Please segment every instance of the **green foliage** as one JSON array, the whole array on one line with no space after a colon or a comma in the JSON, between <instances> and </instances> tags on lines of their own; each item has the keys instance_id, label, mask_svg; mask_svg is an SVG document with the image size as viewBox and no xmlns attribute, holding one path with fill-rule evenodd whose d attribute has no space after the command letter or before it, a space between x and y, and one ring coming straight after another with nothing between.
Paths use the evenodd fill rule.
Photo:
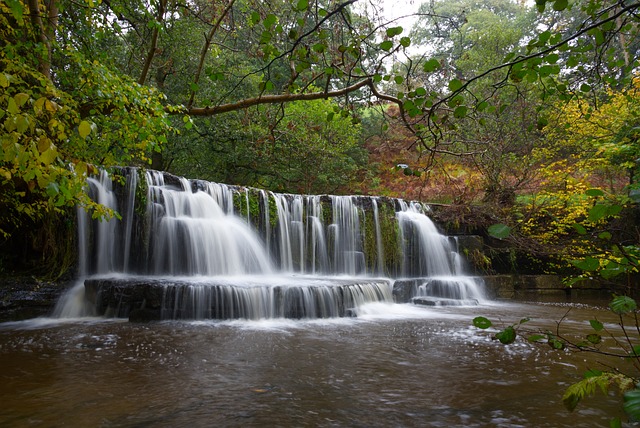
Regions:
<instances>
[{"instance_id":1,"label":"green foliage","mask_svg":"<svg viewBox=\"0 0 640 428\"><path fill-rule=\"evenodd\" d=\"M88 167L86 160L78 157L74 146L83 139L78 130L78 125L81 121L77 112L77 104L66 94L58 90L40 73L14 61L0 60L0 86L3 90L0 94L0 118L3 128L0 138L2 153L0 164L0 233L6 238L25 225L40 221L48 214L76 204L92 205L82 190Z\"/></svg>"},{"instance_id":2,"label":"green foliage","mask_svg":"<svg viewBox=\"0 0 640 428\"><path fill-rule=\"evenodd\" d=\"M485 317L475 317L473 320L473 325L478 328L483 329L487 329L491 327L493 325L491 321Z\"/></svg>"},{"instance_id":3,"label":"green foliage","mask_svg":"<svg viewBox=\"0 0 640 428\"><path fill-rule=\"evenodd\" d=\"M624 339L619 339L619 333L606 330L606 325L596 319L589 320L589 325L594 331L585 335L583 340L576 342L561 335L560 330L562 320L558 321L557 332L546 331L532 334L528 334L527 341L535 343L545 343L555 350L570 350L574 352L590 352L602 355L620 357L621 361L631 361L636 374L627 374L625 370L614 367L607 371L595 370L589 370L584 373L583 379L571 385L566 389L562 399L565 406L569 411L574 411L584 398L594 396L599 390L606 396L612 386L616 386L624 398L623 408L631 421L637 421L640 414L640 387L637 382L640 375L640 345L636 345L638 337L630 331L640 332L637 317L638 307L635 300L627 296L614 296L609 305L611 312L619 317L619 326L622 330ZM496 333L494 337L504 344L509 344L517 340L518 333L517 328L530 319L526 318L517 323L506 327ZM492 322L484 317L480 316L473 319L473 325L478 328L485 329L492 327ZM619 349L613 350L604 343L607 338ZM611 426L620 426L618 420L614 419ZM632 330L628 327L628 322L633 322Z\"/></svg>"},{"instance_id":4,"label":"green foliage","mask_svg":"<svg viewBox=\"0 0 640 428\"><path fill-rule=\"evenodd\" d=\"M612 301L609 306L613 313L620 315L624 315L633 312L637 310L637 305L634 299L626 296L616 296Z\"/></svg>"},{"instance_id":5,"label":"green foliage","mask_svg":"<svg viewBox=\"0 0 640 428\"><path fill-rule=\"evenodd\" d=\"M1 19L5 25L0 32L4 39L0 53L0 118L4 131L0 136L2 155L0 162L0 234L7 237L28 226L36 227L45 217L75 205L80 205L92 210L94 217L108 216L113 214L90 200L83 192L87 175L97 166L123 165L147 162L151 152L159 149L170 129L167 123L163 97L154 89L137 85L128 78L112 71L98 61L87 61L79 53L71 50L64 53L64 66L57 69L55 81L48 77L50 70L46 68L60 54L52 40L34 47L25 34L49 33L55 29L31 27L36 20L10 19L4 14ZM11 3L11 8L14 18L20 18L19 10L25 11L23 3ZM48 7L52 9L63 5L53 2Z\"/></svg>"},{"instance_id":6,"label":"green foliage","mask_svg":"<svg viewBox=\"0 0 640 428\"><path fill-rule=\"evenodd\" d=\"M318 100L305 103L295 102L278 109L262 108L255 114L239 119L229 117L226 123L207 120L198 121L197 125L204 138L181 137L171 155L173 171L178 174L221 182L246 185L281 192L312 194L333 193L342 188L348 187L366 161L360 142L361 125L354 123L351 117L336 112L337 106L328 100ZM335 115L331 121L325 121L327 114ZM275 115L277 122L276 126L271 125Z\"/></svg>"},{"instance_id":7,"label":"green foliage","mask_svg":"<svg viewBox=\"0 0 640 428\"><path fill-rule=\"evenodd\" d=\"M504 239L510 236L511 229L509 226L502 224L494 224L489 227L487 231L488 231L489 235L495 238L500 239Z\"/></svg>"},{"instance_id":8,"label":"green foliage","mask_svg":"<svg viewBox=\"0 0 640 428\"><path fill-rule=\"evenodd\" d=\"M620 373L592 371L586 373L584 379L568 387L563 396L562 401L566 408L570 411L574 410L583 398L592 396L599 390L606 395L610 387L614 385L618 386L619 390L624 393L630 390L634 385L632 379L625 375Z\"/></svg>"},{"instance_id":9,"label":"green foliage","mask_svg":"<svg viewBox=\"0 0 640 428\"><path fill-rule=\"evenodd\" d=\"M506 345L514 343L516 341L518 333L518 329L524 324L531 320L528 318L523 318L517 324L509 325L495 333L494 338L502 343ZM485 317L480 316L474 318L472 322L475 327L484 330L491 328L493 324L490 320Z\"/></svg>"}]
</instances>

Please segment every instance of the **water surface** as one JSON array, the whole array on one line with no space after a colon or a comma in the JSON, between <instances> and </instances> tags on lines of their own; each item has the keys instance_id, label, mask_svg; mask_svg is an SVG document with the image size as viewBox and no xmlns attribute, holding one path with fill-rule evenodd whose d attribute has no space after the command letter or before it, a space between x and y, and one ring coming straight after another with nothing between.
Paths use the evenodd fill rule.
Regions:
<instances>
[{"instance_id":1,"label":"water surface","mask_svg":"<svg viewBox=\"0 0 640 428\"><path fill-rule=\"evenodd\" d=\"M470 325L472 318L479 314L509 322L518 320L524 315L532 316L531 327L550 326L568 310L564 305L503 304L479 307L429 308L379 303L367 306L360 318L304 321L281 320L210 322L163 322L139 325L119 320L40 320L0 324L0 426L83 426L168 427L183 426L374 427L407 426L454 427L607 426L610 418L620 414L618 397L588 400L571 414L560 404L565 387L578 380L585 368L599 366L592 355L552 351L546 346L520 342L505 347ZM562 327L569 335L589 328L585 321L596 315L605 320L609 313L595 307L573 307Z\"/></svg>"}]
</instances>

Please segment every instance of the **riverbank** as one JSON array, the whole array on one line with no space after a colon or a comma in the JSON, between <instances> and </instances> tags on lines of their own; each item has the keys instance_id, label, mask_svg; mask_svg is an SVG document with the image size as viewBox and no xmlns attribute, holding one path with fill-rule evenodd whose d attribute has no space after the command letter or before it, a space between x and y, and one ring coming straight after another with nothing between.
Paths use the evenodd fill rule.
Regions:
<instances>
[{"instance_id":1,"label":"riverbank","mask_svg":"<svg viewBox=\"0 0 640 428\"><path fill-rule=\"evenodd\" d=\"M31 276L11 276L0 278L0 322L9 321L14 321L49 315L52 311L58 299L73 283L66 281L57 282L49 281L43 281Z\"/></svg>"}]
</instances>

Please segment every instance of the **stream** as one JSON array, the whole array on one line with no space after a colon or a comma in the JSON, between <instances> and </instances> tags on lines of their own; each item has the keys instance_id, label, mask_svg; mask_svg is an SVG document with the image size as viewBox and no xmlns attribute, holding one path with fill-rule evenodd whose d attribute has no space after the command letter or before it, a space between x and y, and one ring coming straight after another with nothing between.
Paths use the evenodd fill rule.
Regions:
<instances>
[{"instance_id":1,"label":"stream","mask_svg":"<svg viewBox=\"0 0 640 428\"><path fill-rule=\"evenodd\" d=\"M567 386L579 380L586 368L603 368L597 355L552 350L546 344L532 344L523 339L506 346L491 338L492 333L472 327L472 319L480 314L505 325L531 316L527 330L555 329L555 322L566 315L560 330L569 337L590 333L588 320L595 317L615 328L610 312L596 306L575 304L495 303L480 306L427 308L406 304L373 303L363 306L358 318L301 320L165 321L137 325L122 319L85 318L61 319L43 318L0 324L0 426L171 427L346 427L453 427L582 427L607 426L611 417L622 416L620 395L589 397L572 413L564 408L561 399Z\"/></svg>"}]
</instances>

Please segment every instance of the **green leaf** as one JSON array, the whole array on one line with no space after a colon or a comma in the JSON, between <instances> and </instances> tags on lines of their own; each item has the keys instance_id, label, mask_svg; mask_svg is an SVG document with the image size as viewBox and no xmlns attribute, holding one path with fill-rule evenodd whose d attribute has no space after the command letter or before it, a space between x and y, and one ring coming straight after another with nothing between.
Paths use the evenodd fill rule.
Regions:
<instances>
[{"instance_id":1,"label":"green leaf","mask_svg":"<svg viewBox=\"0 0 640 428\"><path fill-rule=\"evenodd\" d=\"M632 390L625 393L623 398L624 402L623 408L625 412L629 417L632 421L636 421L640 420L640 390L637 385L636 388Z\"/></svg>"},{"instance_id":2,"label":"green leaf","mask_svg":"<svg viewBox=\"0 0 640 428\"><path fill-rule=\"evenodd\" d=\"M307 10L308 6L308 0L299 0L296 5L295 9L298 11L303 11Z\"/></svg>"},{"instance_id":3,"label":"green leaf","mask_svg":"<svg viewBox=\"0 0 640 428\"><path fill-rule=\"evenodd\" d=\"M596 319L592 319L594 320L590 320L589 322L592 328L596 331L600 331L604 329L604 324Z\"/></svg>"},{"instance_id":4,"label":"green leaf","mask_svg":"<svg viewBox=\"0 0 640 428\"><path fill-rule=\"evenodd\" d=\"M589 210L588 215L588 220L591 222L596 222L602 219L607 214L608 208L606 205L600 204L596 204Z\"/></svg>"},{"instance_id":5,"label":"green leaf","mask_svg":"<svg viewBox=\"0 0 640 428\"><path fill-rule=\"evenodd\" d=\"M7 110L10 114L15 115L19 113L19 109L14 99L12 97L8 99L8 103Z\"/></svg>"},{"instance_id":6,"label":"green leaf","mask_svg":"<svg viewBox=\"0 0 640 428\"><path fill-rule=\"evenodd\" d=\"M609 205L607 209L607 215L610 216L615 216L621 212L623 208L621 205L615 204L611 204L613 205Z\"/></svg>"},{"instance_id":7,"label":"green leaf","mask_svg":"<svg viewBox=\"0 0 640 428\"><path fill-rule=\"evenodd\" d=\"M590 343L594 344L598 344L602 341L602 337L599 334L593 333L588 335L587 334L586 338Z\"/></svg>"},{"instance_id":8,"label":"green leaf","mask_svg":"<svg viewBox=\"0 0 640 428\"><path fill-rule=\"evenodd\" d=\"M601 29L599 28L594 28L588 32L588 34L594 37L596 45L600 45L604 43L605 42L605 38L603 33Z\"/></svg>"},{"instance_id":9,"label":"green leaf","mask_svg":"<svg viewBox=\"0 0 640 428\"><path fill-rule=\"evenodd\" d=\"M493 237L498 239L502 239L506 238L510 235L511 229L509 226L502 224L494 224L488 228L488 231L489 235Z\"/></svg>"},{"instance_id":10,"label":"green leaf","mask_svg":"<svg viewBox=\"0 0 640 428\"><path fill-rule=\"evenodd\" d=\"M46 190L47 196L54 197L59 194L59 187L55 182L51 182L47 185Z\"/></svg>"},{"instance_id":11,"label":"green leaf","mask_svg":"<svg viewBox=\"0 0 640 428\"><path fill-rule=\"evenodd\" d=\"M402 33L403 31L403 27L399 26L395 27L392 27L387 29L386 32L387 37L393 37Z\"/></svg>"},{"instance_id":12,"label":"green leaf","mask_svg":"<svg viewBox=\"0 0 640 428\"><path fill-rule=\"evenodd\" d=\"M537 342L547 338L547 336L541 334L537 334L535 335L531 335L527 337L527 340L530 342Z\"/></svg>"},{"instance_id":13,"label":"green leaf","mask_svg":"<svg viewBox=\"0 0 640 428\"><path fill-rule=\"evenodd\" d=\"M561 11L567 8L568 6L568 0L557 0L554 2L553 9L556 11Z\"/></svg>"},{"instance_id":14,"label":"green leaf","mask_svg":"<svg viewBox=\"0 0 640 428\"><path fill-rule=\"evenodd\" d=\"M389 51L393 46L393 42L389 40L386 40L379 44L380 49L384 50L385 51Z\"/></svg>"},{"instance_id":15,"label":"green leaf","mask_svg":"<svg viewBox=\"0 0 640 428\"><path fill-rule=\"evenodd\" d=\"M601 189L593 188L585 191L585 195L593 197L603 196L606 194Z\"/></svg>"},{"instance_id":16,"label":"green leaf","mask_svg":"<svg viewBox=\"0 0 640 428\"><path fill-rule=\"evenodd\" d=\"M553 53L546 56L545 60L550 64L556 64L559 59L559 54L557 54Z\"/></svg>"},{"instance_id":17,"label":"green leaf","mask_svg":"<svg viewBox=\"0 0 640 428\"><path fill-rule=\"evenodd\" d=\"M585 271L594 271L598 269L600 265L599 260L589 256L582 260L573 260L571 263L575 266Z\"/></svg>"},{"instance_id":18,"label":"green leaf","mask_svg":"<svg viewBox=\"0 0 640 428\"><path fill-rule=\"evenodd\" d=\"M492 322L488 319L485 317L480 316L473 319L473 325L478 328L482 329L486 329L491 327L492 326Z\"/></svg>"},{"instance_id":19,"label":"green leaf","mask_svg":"<svg viewBox=\"0 0 640 428\"><path fill-rule=\"evenodd\" d=\"M600 239L607 240L610 240L612 236L612 235L610 232L606 231L602 232L598 235L599 240Z\"/></svg>"},{"instance_id":20,"label":"green leaf","mask_svg":"<svg viewBox=\"0 0 640 428\"><path fill-rule=\"evenodd\" d=\"M548 341L549 346L553 349L558 350L564 349L565 345L564 342L554 338L553 338Z\"/></svg>"},{"instance_id":21,"label":"green leaf","mask_svg":"<svg viewBox=\"0 0 640 428\"><path fill-rule=\"evenodd\" d=\"M583 226L577 223L575 223L571 226L577 231L577 233L581 235L585 235L587 231L586 230Z\"/></svg>"},{"instance_id":22,"label":"green leaf","mask_svg":"<svg viewBox=\"0 0 640 428\"><path fill-rule=\"evenodd\" d=\"M496 333L495 337L503 344L510 344L514 342L516 338L516 333L515 329L511 326L508 326L503 330L497 333Z\"/></svg>"},{"instance_id":23,"label":"green leaf","mask_svg":"<svg viewBox=\"0 0 640 428\"><path fill-rule=\"evenodd\" d=\"M7 5L10 7L13 17L15 18L19 25L22 25L23 21L24 7L21 1L19 0L5 0Z\"/></svg>"},{"instance_id":24,"label":"green leaf","mask_svg":"<svg viewBox=\"0 0 640 428\"><path fill-rule=\"evenodd\" d=\"M408 37L402 37L400 40L400 45L401 45L406 48L410 46L411 44L411 39Z\"/></svg>"},{"instance_id":25,"label":"green leaf","mask_svg":"<svg viewBox=\"0 0 640 428\"><path fill-rule=\"evenodd\" d=\"M78 131L81 137L84 139L90 135L92 129L91 124L91 123L87 121L83 121L79 124L78 129Z\"/></svg>"},{"instance_id":26,"label":"green leaf","mask_svg":"<svg viewBox=\"0 0 640 428\"><path fill-rule=\"evenodd\" d=\"M402 84L404 81L404 77L400 76L395 76L394 79L395 83L398 84Z\"/></svg>"},{"instance_id":27,"label":"green leaf","mask_svg":"<svg viewBox=\"0 0 640 428\"><path fill-rule=\"evenodd\" d=\"M257 24L260 20L260 15L257 11L253 11L250 16L250 21L253 25Z\"/></svg>"},{"instance_id":28,"label":"green leaf","mask_svg":"<svg viewBox=\"0 0 640 428\"><path fill-rule=\"evenodd\" d=\"M268 29L269 28L273 26L277 21L277 19L276 15L272 14L270 14L264 19L263 23L264 27Z\"/></svg>"},{"instance_id":29,"label":"green leaf","mask_svg":"<svg viewBox=\"0 0 640 428\"><path fill-rule=\"evenodd\" d=\"M627 267L620 264L611 260L607 260L604 268L599 273L600 276L605 279L610 279L623 273L627 273Z\"/></svg>"},{"instance_id":30,"label":"green leaf","mask_svg":"<svg viewBox=\"0 0 640 428\"><path fill-rule=\"evenodd\" d=\"M467 107L463 105L456 107L454 111L454 117L457 118L464 118L467 114Z\"/></svg>"},{"instance_id":31,"label":"green leaf","mask_svg":"<svg viewBox=\"0 0 640 428\"><path fill-rule=\"evenodd\" d=\"M436 59L432 58L425 63L423 67L423 70L428 73L432 72L440 68L440 62Z\"/></svg>"},{"instance_id":32,"label":"green leaf","mask_svg":"<svg viewBox=\"0 0 640 428\"><path fill-rule=\"evenodd\" d=\"M625 296L616 296L609 305L609 307L615 314L622 315L629 313L637 309L637 304L635 300L629 297Z\"/></svg>"},{"instance_id":33,"label":"green leaf","mask_svg":"<svg viewBox=\"0 0 640 428\"><path fill-rule=\"evenodd\" d=\"M30 97L28 94L24 93L19 93L14 96L14 99L18 107L22 107L29 99Z\"/></svg>"},{"instance_id":34,"label":"green leaf","mask_svg":"<svg viewBox=\"0 0 640 428\"><path fill-rule=\"evenodd\" d=\"M462 88L463 84L460 80L456 79L452 79L448 84L448 88L453 92L454 92Z\"/></svg>"}]
</instances>

